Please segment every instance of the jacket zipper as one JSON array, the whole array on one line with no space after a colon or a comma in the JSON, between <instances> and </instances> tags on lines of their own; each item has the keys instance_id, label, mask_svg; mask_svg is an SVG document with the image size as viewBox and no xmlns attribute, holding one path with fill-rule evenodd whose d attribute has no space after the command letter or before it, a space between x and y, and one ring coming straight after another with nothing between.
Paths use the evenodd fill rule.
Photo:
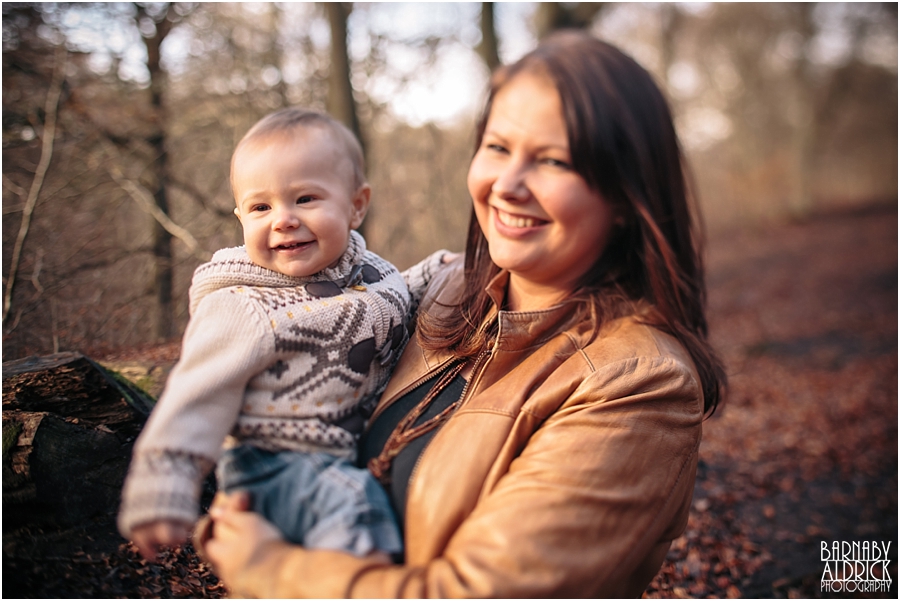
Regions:
<instances>
[{"instance_id":1,"label":"jacket zipper","mask_svg":"<svg viewBox=\"0 0 900 601\"><path fill-rule=\"evenodd\" d=\"M448 419L448 422L465 403L467 393L473 384L484 370L489 358L492 353L492 349L486 349L480 353L475 362L470 379L466 381L457 406ZM418 456L415 464L409 478L407 486L407 498L412 487L412 484L419 468L422 458L434 440L434 436L432 438ZM444 426L442 425L435 434L436 437Z\"/></svg>"},{"instance_id":2,"label":"jacket zipper","mask_svg":"<svg viewBox=\"0 0 900 601\"><path fill-rule=\"evenodd\" d=\"M368 430L370 426L384 411L409 392L428 381L437 377L446 366L452 361L453 357L451 356L436 366L430 371L416 380L406 387L396 393L389 403L379 406L377 410L367 419L366 429Z\"/></svg>"}]
</instances>

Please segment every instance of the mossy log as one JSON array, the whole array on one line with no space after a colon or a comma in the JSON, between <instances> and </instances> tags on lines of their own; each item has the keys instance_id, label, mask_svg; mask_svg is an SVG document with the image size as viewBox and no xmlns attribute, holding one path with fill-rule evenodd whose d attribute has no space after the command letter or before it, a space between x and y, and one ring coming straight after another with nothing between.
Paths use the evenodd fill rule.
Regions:
<instances>
[{"instance_id":1,"label":"mossy log","mask_svg":"<svg viewBox=\"0 0 900 601\"><path fill-rule=\"evenodd\" d=\"M25 522L49 522L64 526L73 525L98 514L115 512L119 500L119 495L134 441L152 407L153 400L137 388L79 353L60 353L3 363L2 373L3 389L3 451L2 455L4 532Z\"/></svg>"}]
</instances>

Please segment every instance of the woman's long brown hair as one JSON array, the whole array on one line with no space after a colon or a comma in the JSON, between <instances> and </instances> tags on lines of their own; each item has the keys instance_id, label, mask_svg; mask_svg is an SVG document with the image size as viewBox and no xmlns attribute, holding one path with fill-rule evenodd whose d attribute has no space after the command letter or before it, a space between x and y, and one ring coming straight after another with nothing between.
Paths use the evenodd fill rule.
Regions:
<instances>
[{"instance_id":1,"label":"woman's long brown hair","mask_svg":"<svg viewBox=\"0 0 900 601\"><path fill-rule=\"evenodd\" d=\"M553 81L561 97L574 170L626 217L623 226L615 228L611 241L568 301L579 304L576 319L591 319L595 337L605 322L633 311L635 301L645 300L655 308L643 321L676 337L691 355L700 376L706 414L711 414L720 402L726 382L723 366L708 342L708 328L705 314L706 294L699 236L694 224L683 160L668 104L649 73L616 48L581 32L570 31L553 34L516 63L498 70L492 78L490 94L478 127L476 150L480 144L495 95L504 84L521 72L540 73ZM459 304L443 315L421 314L417 328L420 346L431 349L448 349L460 357L474 357L490 343L479 327L493 308L484 286L500 271L489 256L487 242L472 211L465 256L465 283Z\"/></svg>"}]
</instances>

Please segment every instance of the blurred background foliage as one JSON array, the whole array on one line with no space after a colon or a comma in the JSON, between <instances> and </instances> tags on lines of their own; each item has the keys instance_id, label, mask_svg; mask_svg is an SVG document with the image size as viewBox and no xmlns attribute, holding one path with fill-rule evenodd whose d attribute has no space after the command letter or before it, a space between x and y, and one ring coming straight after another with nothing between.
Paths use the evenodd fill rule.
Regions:
<instances>
[{"instance_id":1,"label":"blurred background foliage","mask_svg":"<svg viewBox=\"0 0 900 601\"><path fill-rule=\"evenodd\" d=\"M517 59L548 32L561 27L582 27L626 50L654 74L671 100L708 231L721 233L839 209L897 203L897 5L893 3L728 3L724 4L536 3L400 4L360 3L3 3L3 360L63 350L102 350L178 339L187 319L187 291L193 269L219 248L242 242L227 178L232 147L254 121L274 109L297 104L328 110L358 132L366 151L374 204L364 227L370 248L404 268L440 247L461 251L470 210L464 178L472 151L472 130L491 67Z\"/></svg>"}]
</instances>

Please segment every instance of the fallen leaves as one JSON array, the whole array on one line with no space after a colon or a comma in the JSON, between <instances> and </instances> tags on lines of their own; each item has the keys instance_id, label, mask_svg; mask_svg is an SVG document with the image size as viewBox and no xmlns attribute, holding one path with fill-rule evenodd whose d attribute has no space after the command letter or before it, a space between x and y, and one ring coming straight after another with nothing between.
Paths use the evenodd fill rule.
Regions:
<instances>
[{"instance_id":1,"label":"fallen leaves","mask_svg":"<svg viewBox=\"0 0 900 601\"><path fill-rule=\"evenodd\" d=\"M228 592L208 565L201 562L190 544L161 552L157 564L142 559L131 542L117 542L112 522L102 522L90 527L102 535L98 544L87 541L82 529L67 531L45 531L33 528L30 544L16 543L15 538L4 533L3 598L75 598L92 597L115 598L224 598ZM90 551L78 548L81 544L90 545ZM19 538L27 533L17 532Z\"/></svg>"},{"instance_id":2,"label":"fallen leaves","mask_svg":"<svg viewBox=\"0 0 900 601\"><path fill-rule=\"evenodd\" d=\"M644 595L651 598L822 597L819 582L823 570L817 551L820 541L866 539L896 541L897 523L897 222L894 210L825 218L712 240L710 246L710 315L715 344L722 351L731 378L727 404L705 423L694 505L685 534L674 542L662 569ZM896 548L891 563L893 591L868 596L896 597Z\"/></svg>"}]
</instances>

